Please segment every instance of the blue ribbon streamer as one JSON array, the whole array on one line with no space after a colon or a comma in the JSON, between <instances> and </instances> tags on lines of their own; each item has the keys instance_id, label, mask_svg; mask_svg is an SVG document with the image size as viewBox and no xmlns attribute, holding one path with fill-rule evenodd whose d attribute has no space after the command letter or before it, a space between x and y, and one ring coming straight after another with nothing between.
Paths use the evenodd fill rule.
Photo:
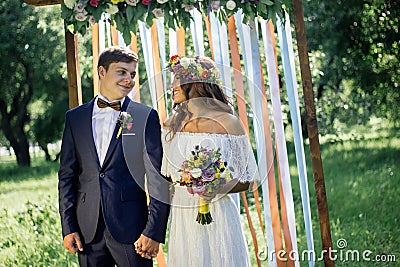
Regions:
<instances>
[{"instance_id":1,"label":"blue ribbon streamer","mask_svg":"<svg viewBox=\"0 0 400 267\"><path fill-rule=\"evenodd\" d=\"M278 29L281 51L284 70L285 80L289 103L290 112L294 137L295 150L298 169L300 189L301 191L302 203L307 241L308 250L314 252L314 248L312 227L310 205L305 158L301 125L300 113L295 70L294 65L294 55L291 43L291 30L287 13L286 14L286 22L284 26L281 25L282 21L278 20ZM309 263L310 267L314 267L314 261L310 258Z\"/></svg>"}]
</instances>

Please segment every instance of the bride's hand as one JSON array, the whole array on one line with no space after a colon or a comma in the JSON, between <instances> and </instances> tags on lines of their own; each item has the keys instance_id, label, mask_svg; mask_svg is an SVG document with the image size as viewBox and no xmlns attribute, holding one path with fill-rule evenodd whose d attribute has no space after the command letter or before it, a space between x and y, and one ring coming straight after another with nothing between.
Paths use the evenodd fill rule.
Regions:
<instances>
[{"instance_id":1,"label":"bride's hand","mask_svg":"<svg viewBox=\"0 0 400 267\"><path fill-rule=\"evenodd\" d=\"M201 194L201 198L203 198L207 203L211 203L214 198L216 197L219 192L218 190L215 190L209 193L206 193L202 195Z\"/></svg>"}]
</instances>

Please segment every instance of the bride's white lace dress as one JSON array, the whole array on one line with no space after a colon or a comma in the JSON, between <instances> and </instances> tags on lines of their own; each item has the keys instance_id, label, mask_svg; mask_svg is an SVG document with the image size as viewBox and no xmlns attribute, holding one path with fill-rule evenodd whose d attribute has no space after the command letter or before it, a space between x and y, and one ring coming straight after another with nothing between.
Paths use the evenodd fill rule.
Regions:
<instances>
[{"instance_id":1,"label":"bride's white lace dress","mask_svg":"<svg viewBox=\"0 0 400 267\"><path fill-rule=\"evenodd\" d=\"M230 195L218 197L210 204L210 210L213 221L210 225L200 225L196 220L199 199L198 195L192 195L184 187L176 186L171 207L171 216L168 241L168 267L242 267L251 266L249 256L248 249L241 224L238 209ZM232 176L242 182L251 182L258 175L257 167L251 147L246 135L215 134L178 132L170 142L165 141L165 132L163 132L163 140L164 154L162 166L162 174L171 177L174 182L180 179L177 172L180 168L183 161L190 156L195 145L211 148L221 148L221 159L234 169Z\"/></svg>"}]
</instances>

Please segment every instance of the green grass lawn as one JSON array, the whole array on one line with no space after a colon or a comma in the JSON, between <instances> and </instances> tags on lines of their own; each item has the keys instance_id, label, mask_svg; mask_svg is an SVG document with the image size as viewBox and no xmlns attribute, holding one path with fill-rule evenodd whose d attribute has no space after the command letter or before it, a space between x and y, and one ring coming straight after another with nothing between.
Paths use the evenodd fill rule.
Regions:
<instances>
[{"instance_id":1,"label":"green grass lawn","mask_svg":"<svg viewBox=\"0 0 400 267\"><path fill-rule=\"evenodd\" d=\"M342 250L343 259L347 250L357 250L361 253L366 250L371 250L371 259L377 255L395 255L397 262L370 262L342 261L338 252L335 266L400 266L400 233L399 226L400 212L397 206L400 201L400 136L397 130L379 130L375 134L349 135L347 141L336 140L332 143L326 140L321 147L333 243L333 248L337 249L336 242L340 239L347 240L347 247ZM64 251L61 240L61 232L57 209L57 163L48 163L36 158L30 168L20 168L13 162L0 161L0 266L77 266L76 257ZM299 251L306 250L306 242L297 172L292 144L287 142L291 167L290 168L295 205ZM315 249L318 256L321 250L321 244L314 186L308 147L305 146L306 153ZM260 247L265 244L253 205L251 212ZM249 230L245 226L246 234L250 248L253 265L257 266ZM323 261L317 261L315 266L323 266ZM244 224L248 222L243 213L242 217ZM306 262L302 262L300 266L308 266Z\"/></svg>"}]
</instances>

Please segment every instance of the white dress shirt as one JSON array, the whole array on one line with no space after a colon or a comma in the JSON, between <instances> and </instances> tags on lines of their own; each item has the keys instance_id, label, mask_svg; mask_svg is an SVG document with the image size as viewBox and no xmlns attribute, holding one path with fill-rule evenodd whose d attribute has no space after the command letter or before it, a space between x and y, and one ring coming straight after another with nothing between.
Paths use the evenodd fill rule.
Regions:
<instances>
[{"instance_id":1,"label":"white dress shirt","mask_svg":"<svg viewBox=\"0 0 400 267\"><path fill-rule=\"evenodd\" d=\"M100 98L108 102L111 102L108 100L99 93L97 98L95 100L92 116L92 123L93 137L95 144L100 164L102 166L110 143L112 136L116 126L118 117L121 112L115 110L110 107L103 108L99 108L97 104L98 98ZM125 98L123 98L112 102L121 101L121 107L125 99Z\"/></svg>"}]
</instances>

